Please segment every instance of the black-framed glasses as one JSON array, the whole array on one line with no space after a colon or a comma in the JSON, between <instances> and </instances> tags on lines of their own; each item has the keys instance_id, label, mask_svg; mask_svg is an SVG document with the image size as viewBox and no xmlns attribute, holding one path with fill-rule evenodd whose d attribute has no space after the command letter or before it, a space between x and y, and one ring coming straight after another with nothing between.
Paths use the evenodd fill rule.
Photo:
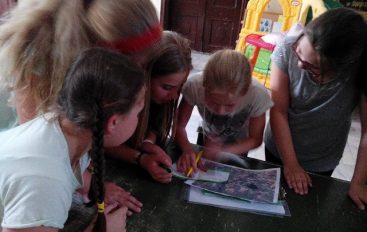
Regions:
<instances>
[{"instance_id":1,"label":"black-framed glasses","mask_svg":"<svg viewBox=\"0 0 367 232\"><path fill-rule=\"evenodd\" d=\"M319 77L320 75L320 68L308 62L301 59L297 51L297 46L298 48L299 40L304 36L303 32L292 45L291 47L297 58L302 64L303 69L304 69L310 73L311 73L311 75L315 77Z\"/></svg>"}]
</instances>

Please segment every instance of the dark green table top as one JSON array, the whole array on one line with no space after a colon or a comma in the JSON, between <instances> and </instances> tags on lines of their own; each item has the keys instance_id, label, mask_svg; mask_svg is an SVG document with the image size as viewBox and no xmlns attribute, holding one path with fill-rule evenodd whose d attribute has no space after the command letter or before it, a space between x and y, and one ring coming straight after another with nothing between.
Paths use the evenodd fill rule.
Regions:
<instances>
[{"instance_id":1,"label":"dark green table top","mask_svg":"<svg viewBox=\"0 0 367 232\"><path fill-rule=\"evenodd\" d=\"M180 232L209 231L213 232L234 231L288 231L292 232L299 231L325 232L352 231L367 231L367 212L359 210L347 196L349 183L341 180L315 175L311 175L313 186L309 191L308 195L302 196L296 194L284 185L287 192L286 200L291 213L291 217L277 217L260 215L246 212L241 212L204 205L191 204L182 199L182 195L185 185L182 180L175 179L169 184L160 184L151 179L149 175L139 167L114 160L107 160L108 171L108 179L123 187L125 190L129 191L144 204L142 212L127 218L127 231L146 231L153 232L157 231ZM72 213L68 220L65 231L81 231L83 224L80 220L85 220L93 214L89 209L84 209L83 205L78 205L78 210L72 209ZM275 167L266 162L250 158L246 158L251 169L260 169Z\"/></svg>"}]
</instances>

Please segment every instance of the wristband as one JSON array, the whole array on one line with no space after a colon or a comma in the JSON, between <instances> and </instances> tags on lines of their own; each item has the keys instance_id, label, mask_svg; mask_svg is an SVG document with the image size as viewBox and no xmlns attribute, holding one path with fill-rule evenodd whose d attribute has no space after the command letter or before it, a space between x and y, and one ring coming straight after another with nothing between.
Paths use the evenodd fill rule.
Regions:
<instances>
[{"instance_id":1,"label":"wristband","mask_svg":"<svg viewBox=\"0 0 367 232\"><path fill-rule=\"evenodd\" d=\"M144 143L148 143L153 144L155 143L151 140L149 139L145 139L141 142Z\"/></svg>"}]
</instances>

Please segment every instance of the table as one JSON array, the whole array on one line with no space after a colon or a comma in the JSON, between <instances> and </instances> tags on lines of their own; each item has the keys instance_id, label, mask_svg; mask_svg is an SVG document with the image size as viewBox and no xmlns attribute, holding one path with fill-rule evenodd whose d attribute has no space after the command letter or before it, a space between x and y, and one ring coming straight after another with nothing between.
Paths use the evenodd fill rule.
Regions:
<instances>
[{"instance_id":1,"label":"table","mask_svg":"<svg viewBox=\"0 0 367 232\"><path fill-rule=\"evenodd\" d=\"M283 184L287 192L286 200L290 209L291 217L277 217L260 215L244 212L240 212L203 205L198 205L185 202L181 197L185 186L182 180L174 178L171 184L161 184L154 181L147 173L137 166L113 160L107 160L106 164L108 165L107 178L129 191L144 204L142 212L128 218L127 231L132 232L136 231L163 232L199 232L208 231L212 232L235 231L267 231L287 231L291 232L305 231L316 232L367 231L367 212L358 209L347 195L349 183L341 180L317 175L311 175L313 186L309 191L308 195L304 196L297 195ZM79 221L82 219L86 221L90 220L95 210L88 209L79 204L77 209L73 208L64 231L80 231L89 223ZM252 169L258 169L271 168L276 166L260 160L249 158L245 158Z\"/></svg>"}]
</instances>

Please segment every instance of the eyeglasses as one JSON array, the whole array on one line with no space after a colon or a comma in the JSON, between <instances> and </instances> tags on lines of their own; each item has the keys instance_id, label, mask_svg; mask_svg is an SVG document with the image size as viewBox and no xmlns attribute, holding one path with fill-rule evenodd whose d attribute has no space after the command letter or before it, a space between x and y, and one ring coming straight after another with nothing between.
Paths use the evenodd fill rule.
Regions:
<instances>
[{"instance_id":1,"label":"eyeglasses","mask_svg":"<svg viewBox=\"0 0 367 232\"><path fill-rule=\"evenodd\" d=\"M313 77L319 77L320 75L320 68L308 62L301 59L297 51L297 46L298 48L299 41L303 36L303 34L302 33L292 45L292 49L295 54L297 58L302 64L303 69L304 69L310 73Z\"/></svg>"}]
</instances>

